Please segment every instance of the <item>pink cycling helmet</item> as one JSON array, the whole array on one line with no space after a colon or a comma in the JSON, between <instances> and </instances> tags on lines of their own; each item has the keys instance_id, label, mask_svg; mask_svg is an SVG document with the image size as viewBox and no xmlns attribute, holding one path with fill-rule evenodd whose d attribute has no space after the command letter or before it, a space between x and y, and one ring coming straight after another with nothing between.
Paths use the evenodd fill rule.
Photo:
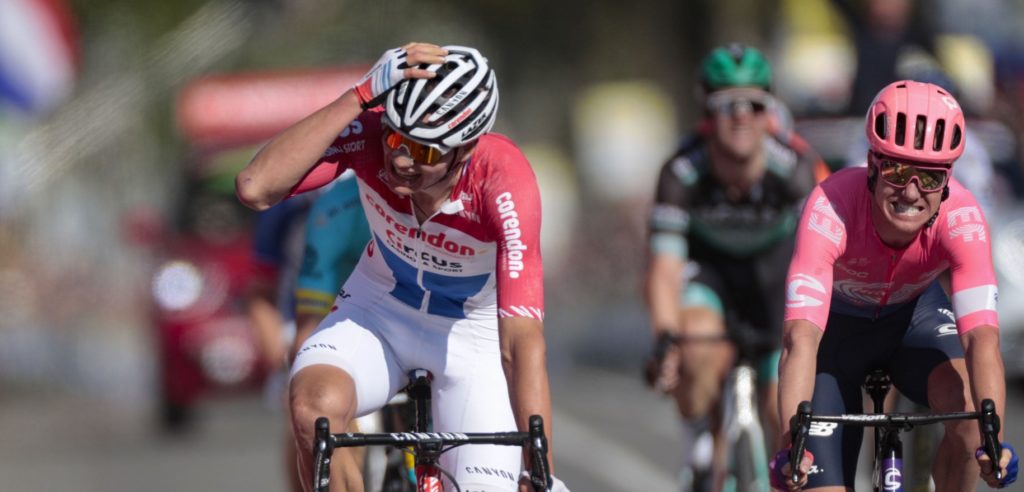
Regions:
<instances>
[{"instance_id":1,"label":"pink cycling helmet","mask_svg":"<svg viewBox=\"0 0 1024 492\"><path fill-rule=\"evenodd\" d=\"M882 89L874 99L868 111L865 128L870 150L887 156L925 163L952 166L953 162L960 157L964 149L965 120L961 107L949 92L934 84L903 80L891 84Z\"/></svg>"}]
</instances>

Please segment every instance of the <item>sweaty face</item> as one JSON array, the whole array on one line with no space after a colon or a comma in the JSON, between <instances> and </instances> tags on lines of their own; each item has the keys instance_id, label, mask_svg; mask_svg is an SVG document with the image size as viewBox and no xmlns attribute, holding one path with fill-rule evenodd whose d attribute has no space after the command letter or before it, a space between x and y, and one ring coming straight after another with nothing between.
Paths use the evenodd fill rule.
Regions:
<instances>
[{"instance_id":1,"label":"sweaty face","mask_svg":"<svg viewBox=\"0 0 1024 492\"><path fill-rule=\"evenodd\" d=\"M872 218L879 235L886 244L893 247L904 247L914 240L918 233L938 210L941 203L942 189L930 192L923 191L919 180L915 177L901 187L895 186L883 179L876 179L873 197Z\"/></svg>"},{"instance_id":2,"label":"sweaty face","mask_svg":"<svg viewBox=\"0 0 1024 492\"><path fill-rule=\"evenodd\" d=\"M708 95L705 100L705 107L712 121L714 129L713 142L727 154L739 160L750 159L758 150L767 129L768 93L758 88L743 87L720 90Z\"/></svg>"}]
</instances>

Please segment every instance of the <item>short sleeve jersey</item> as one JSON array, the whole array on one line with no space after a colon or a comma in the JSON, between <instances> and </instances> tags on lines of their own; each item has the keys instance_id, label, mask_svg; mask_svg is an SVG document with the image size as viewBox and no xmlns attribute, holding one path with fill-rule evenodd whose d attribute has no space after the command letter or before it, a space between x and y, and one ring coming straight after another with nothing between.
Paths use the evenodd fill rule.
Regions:
<instances>
[{"instance_id":1,"label":"short sleeve jersey","mask_svg":"<svg viewBox=\"0 0 1024 492\"><path fill-rule=\"evenodd\" d=\"M255 276L265 282L276 286L277 296L276 305L283 318L287 321L293 320L295 312L295 286L302 258L304 226L311 202L312 196L282 202L258 214L255 223L252 242L253 260L252 266Z\"/></svg>"},{"instance_id":2,"label":"short sleeve jersey","mask_svg":"<svg viewBox=\"0 0 1024 492\"><path fill-rule=\"evenodd\" d=\"M752 258L781 241L791 240L799 214L800 206L815 184L814 167L820 157L801 139L794 134L787 142L768 135L763 141L766 170L764 177L741 199L731 199L726 195L725 188L713 172L706 139L697 136L687 139L673 157L662 166L658 180L654 205L649 222L651 251L655 254L671 254L700 261L712 258Z\"/></svg>"},{"instance_id":3,"label":"short sleeve jersey","mask_svg":"<svg viewBox=\"0 0 1024 492\"><path fill-rule=\"evenodd\" d=\"M328 313L341 286L355 268L370 238L369 228L360 202L358 186L353 174L345 174L330 184L328 189L314 202L306 222L303 259L297 282L296 299L296 311L300 314L324 315Z\"/></svg>"},{"instance_id":4,"label":"short sleeve jersey","mask_svg":"<svg viewBox=\"0 0 1024 492\"><path fill-rule=\"evenodd\" d=\"M449 198L436 214L421 224L417 222L410 198L393 193L386 181L382 112L368 110L351 123L325 152L321 159L293 189L293 195L328 183L347 168L355 171L360 197L370 228L372 239L355 271L402 302L427 314L456 318L485 319L499 317L543 318L543 273L539 239L541 215L539 190L532 168L520 150L506 137L491 133L480 138Z\"/></svg>"},{"instance_id":5,"label":"short sleeve jersey","mask_svg":"<svg viewBox=\"0 0 1024 492\"><path fill-rule=\"evenodd\" d=\"M885 315L914 300L947 269L952 273L952 303L959 333L964 333L980 325L999 326L996 311L997 288L992 262L989 230L981 210L972 194L954 179L950 179L948 199L942 203L934 223L922 230L911 244L903 249L894 249L884 244L875 230L871 217L872 195L865 185L867 178L867 168L848 168L837 172L815 189L805 205L797 233L797 242L787 277L787 293L786 320L804 319L824 330L830 312L873 319Z\"/></svg>"}]
</instances>

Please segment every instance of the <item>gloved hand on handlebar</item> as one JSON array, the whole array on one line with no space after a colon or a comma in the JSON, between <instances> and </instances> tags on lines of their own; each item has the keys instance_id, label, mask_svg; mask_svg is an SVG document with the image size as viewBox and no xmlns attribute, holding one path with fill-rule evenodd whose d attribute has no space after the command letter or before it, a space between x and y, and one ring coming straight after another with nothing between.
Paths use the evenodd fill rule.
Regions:
<instances>
[{"instance_id":1,"label":"gloved hand on handlebar","mask_svg":"<svg viewBox=\"0 0 1024 492\"><path fill-rule=\"evenodd\" d=\"M769 463L770 484L773 490L783 491L800 490L807 482L807 476L811 469L814 459L813 454L805 448L803 457L800 461L800 482L796 484L792 484L790 480L791 475L789 457L791 449L787 447L777 452Z\"/></svg>"},{"instance_id":2,"label":"gloved hand on handlebar","mask_svg":"<svg viewBox=\"0 0 1024 492\"><path fill-rule=\"evenodd\" d=\"M679 360L674 345L678 340L678 336L666 330L656 340L648 357L645 361L644 370L644 378L649 387L663 393L669 393L675 386L678 380Z\"/></svg>"},{"instance_id":3,"label":"gloved hand on handlebar","mask_svg":"<svg viewBox=\"0 0 1024 492\"><path fill-rule=\"evenodd\" d=\"M385 95L396 85L403 80L409 78L433 78L435 73L418 68L422 64L430 64L443 63L447 50L435 45L424 43L410 43L404 46L387 51L352 89L358 97L361 106L365 109L378 105L382 102Z\"/></svg>"},{"instance_id":4,"label":"gloved hand on handlebar","mask_svg":"<svg viewBox=\"0 0 1024 492\"><path fill-rule=\"evenodd\" d=\"M975 454L981 469L981 477L991 488L1003 488L1016 481L1018 472L1018 455L1013 446L1007 443L1001 443L1002 451L999 463L999 467L1003 472L1003 476L1001 480L997 480L995 470L990 458L982 446L977 449Z\"/></svg>"}]
</instances>

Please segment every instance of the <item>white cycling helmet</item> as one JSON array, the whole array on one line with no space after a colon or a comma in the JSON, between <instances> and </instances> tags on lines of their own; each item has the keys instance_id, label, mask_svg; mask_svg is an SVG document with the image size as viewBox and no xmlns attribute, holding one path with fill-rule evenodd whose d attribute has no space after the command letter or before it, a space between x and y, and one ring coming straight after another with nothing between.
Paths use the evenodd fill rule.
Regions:
<instances>
[{"instance_id":1,"label":"white cycling helmet","mask_svg":"<svg viewBox=\"0 0 1024 492\"><path fill-rule=\"evenodd\" d=\"M486 59L476 49L458 46L444 46L448 51L444 63L422 67L437 74L433 79L405 79L388 93L385 105L385 121L390 127L409 138L444 152L472 142L491 129L495 121L499 98L495 73L489 67Z\"/></svg>"}]
</instances>

